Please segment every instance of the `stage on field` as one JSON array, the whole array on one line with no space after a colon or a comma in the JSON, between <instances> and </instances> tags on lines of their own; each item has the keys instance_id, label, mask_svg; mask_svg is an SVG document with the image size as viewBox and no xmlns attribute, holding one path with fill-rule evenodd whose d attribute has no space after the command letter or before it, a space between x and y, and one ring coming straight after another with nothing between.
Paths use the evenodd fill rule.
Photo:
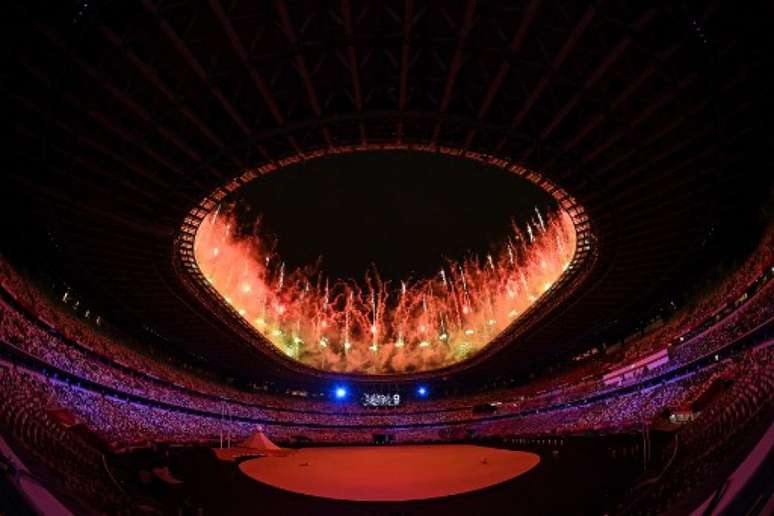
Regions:
<instances>
[{"instance_id":1,"label":"stage on field","mask_svg":"<svg viewBox=\"0 0 774 516\"><path fill-rule=\"evenodd\" d=\"M284 457L264 457L243 462L239 467L248 476L258 481L287 491L327 498L357 501L401 501L433 498L463 493L492 486L524 474L540 462L539 456L533 453L506 450L470 445L414 445L409 446L306 448Z\"/></svg>"}]
</instances>

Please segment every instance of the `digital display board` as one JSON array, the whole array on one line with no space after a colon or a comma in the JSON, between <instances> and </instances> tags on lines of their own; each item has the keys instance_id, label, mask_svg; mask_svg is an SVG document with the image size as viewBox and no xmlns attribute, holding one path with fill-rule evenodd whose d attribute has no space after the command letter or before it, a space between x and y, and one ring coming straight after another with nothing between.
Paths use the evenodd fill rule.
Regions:
<instances>
[{"instance_id":1,"label":"digital display board","mask_svg":"<svg viewBox=\"0 0 774 516\"><path fill-rule=\"evenodd\" d=\"M395 407L399 406L401 402L401 398L400 394L368 393L363 393L361 397L361 404L366 407Z\"/></svg>"}]
</instances>

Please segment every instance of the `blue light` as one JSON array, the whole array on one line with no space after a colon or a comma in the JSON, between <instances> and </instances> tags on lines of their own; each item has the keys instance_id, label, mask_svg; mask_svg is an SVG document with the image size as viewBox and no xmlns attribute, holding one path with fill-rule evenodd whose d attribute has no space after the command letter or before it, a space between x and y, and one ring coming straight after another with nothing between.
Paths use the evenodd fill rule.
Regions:
<instances>
[{"instance_id":1,"label":"blue light","mask_svg":"<svg viewBox=\"0 0 774 516\"><path fill-rule=\"evenodd\" d=\"M348 392L346 388L344 387L337 387L335 390L335 395L336 399L342 399L346 398Z\"/></svg>"},{"instance_id":2,"label":"blue light","mask_svg":"<svg viewBox=\"0 0 774 516\"><path fill-rule=\"evenodd\" d=\"M428 389L424 386L420 386L419 388L418 386L417 392L418 396L422 397L426 397L428 393Z\"/></svg>"}]
</instances>

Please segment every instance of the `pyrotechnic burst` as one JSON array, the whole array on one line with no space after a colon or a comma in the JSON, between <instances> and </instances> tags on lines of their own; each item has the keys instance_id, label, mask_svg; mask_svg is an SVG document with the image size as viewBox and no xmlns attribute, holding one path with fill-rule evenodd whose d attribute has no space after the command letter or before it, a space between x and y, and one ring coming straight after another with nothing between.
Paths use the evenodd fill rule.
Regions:
<instances>
[{"instance_id":1,"label":"pyrotechnic burst","mask_svg":"<svg viewBox=\"0 0 774 516\"><path fill-rule=\"evenodd\" d=\"M280 351L305 365L326 371L373 374L390 374L426 371L448 366L471 357L513 322L557 281L572 259L575 248L575 230L569 215L563 211L548 215L535 211L535 217L522 228L512 223L511 232L499 252L480 257L474 256L461 261L441 261L437 275L425 279L401 281L398 286L383 281L375 271L367 271L362 281L348 280L330 281L317 267L289 270L257 230L248 238L236 238L236 220L220 206L201 223L195 238L195 258L203 275L230 305Z\"/></svg>"}]
</instances>

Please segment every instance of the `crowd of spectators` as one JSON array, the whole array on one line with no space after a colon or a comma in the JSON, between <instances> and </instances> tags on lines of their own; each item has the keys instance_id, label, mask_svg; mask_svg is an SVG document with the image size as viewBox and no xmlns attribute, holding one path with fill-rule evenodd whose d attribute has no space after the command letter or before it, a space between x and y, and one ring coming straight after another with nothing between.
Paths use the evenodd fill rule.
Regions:
<instances>
[{"instance_id":1,"label":"crowd of spectators","mask_svg":"<svg viewBox=\"0 0 774 516\"><path fill-rule=\"evenodd\" d=\"M732 437L758 416L771 411L774 388L774 349L771 337L771 322L774 317L774 271L768 234L761 251L752 256L738 272L697 303L657 329L628 341L625 351L613 357L594 357L564 371L521 386L374 411L356 405L243 391L142 350L76 314L70 307L35 287L0 257L0 346L11 353L0 359L0 428L27 445L34 455L62 478L68 491L111 507L121 503L123 493L110 477L99 447L71 429L73 423L114 453L161 444L224 446L242 441L260 426L278 444L305 443L368 444L381 434L398 443L453 441L469 439L561 439L568 435L618 433L642 429L671 408L691 406L719 381L732 386L679 432L679 443L662 482L633 494L640 507L660 510L692 487L721 462ZM670 361L614 385L605 385L602 375L666 347ZM752 350L744 347L723 353L751 335L761 344ZM493 413L473 411L482 404L496 407ZM70 424L52 416L63 413ZM14 359L19 356L31 358L22 364Z\"/></svg>"},{"instance_id":2,"label":"crowd of spectators","mask_svg":"<svg viewBox=\"0 0 774 516\"><path fill-rule=\"evenodd\" d=\"M279 442L310 441L315 442L370 443L374 434L392 434L396 442L424 442L441 440L447 435L501 436L506 435L563 435L585 433L615 433L640 428L668 407L689 406L718 378L732 378L759 403L771 395L771 384L755 384L753 374L762 368L769 372L774 362L774 350L768 347L761 351L748 351L739 359L727 359L699 370L644 389L598 400L532 410L512 415L506 414L462 420L450 418L435 422L418 422L411 416L401 420L363 421L342 423L328 417L306 422L264 421L260 424L271 437ZM237 442L247 437L257 426L257 421L214 414L196 414L177 408L167 408L121 398L29 372L13 372L15 384L9 387L9 392L23 393L47 406L67 409L77 420L93 431L114 450L145 446L155 443L217 443L222 438ZM738 364L750 364L754 355L756 368L746 370Z\"/></svg>"},{"instance_id":3,"label":"crowd of spectators","mask_svg":"<svg viewBox=\"0 0 774 516\"><path fill-rule=\"evenodd\" d=\"M766 426L770 425L774 402L774 350L770 347L762 347L732 359L728 366L718 371L710 381L721 381L730 385L688 425L677 433L665 469L660 470L657 477L642 483L633 490L621 512L646 515L664 513L674 508L672 504L717 474L727 475L735 464L728 459L744 434L755 430L755 423L761 421ZM657 462L654 466L659 469L663 466Z\"/></svg>"},{"instance_id":4,"label":"crowd of spectators","mask_svg":"<svg viewBox=\"0 0 774 516\"><path fill-rule=\"evenodd\" d=\"M110 478L101 453L78 436L52 414L57 405L49 405L48 401L53 398L53 391L44 379L32 380L35 375L21 373L0 363L0 426L4 431L5 436L23 442L26 450L51 471L56 472L61 491L74 498L82 506L103 510L114 509L126 501L123 492ZM99 507L92 507L96 501Z\"/></svg>"}]
</instances>

